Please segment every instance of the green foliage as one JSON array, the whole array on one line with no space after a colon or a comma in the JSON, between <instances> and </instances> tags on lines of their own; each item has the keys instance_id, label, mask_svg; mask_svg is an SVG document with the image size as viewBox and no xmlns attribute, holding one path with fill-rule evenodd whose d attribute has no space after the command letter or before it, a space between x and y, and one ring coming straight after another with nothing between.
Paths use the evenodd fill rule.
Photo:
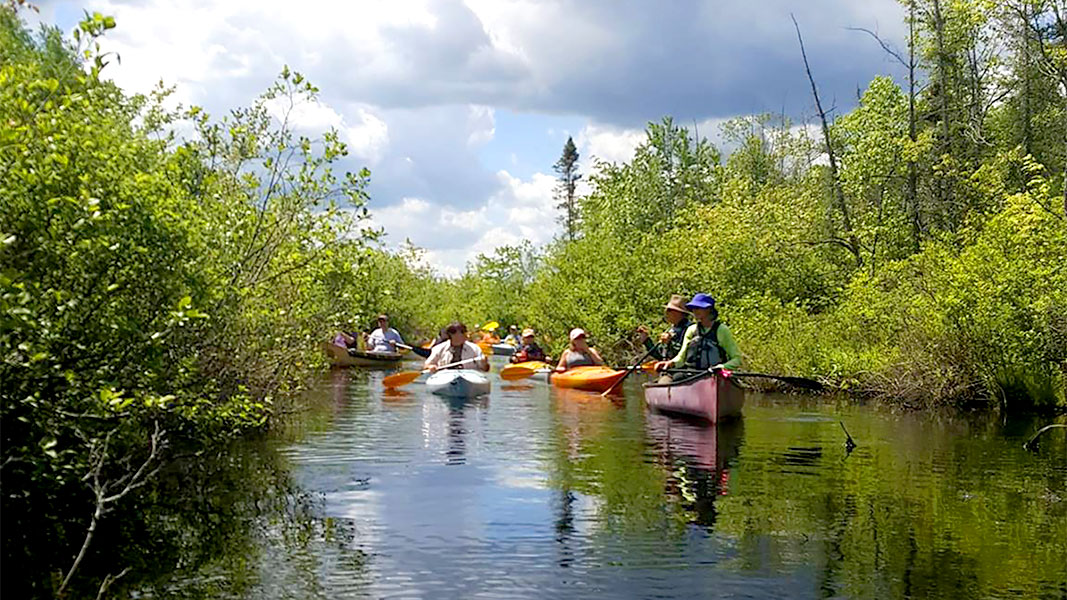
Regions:
<instances>
[{"instance_id":1,"label":"green foliage","mask_svg":"<svg viewBox=\"0 0 1067 600\"><path fill-rule=\"evenodd\" d=\"M4 495L5 565L15 571L27 566L22 592L45 595L98 586L68 562L81 546L96 504L99 519L150 481L150 476L178 447L263 427L278 408L274 400L292 393L323 360L317 346L361 298L347 298L337 290L358 288L374 233L362 228L367 172L335 174L331 166L347 152L334 131L315 139L295 135L286 125L286 112L299 103L314 101L316 89L289 69L253 105L214 122L199 108L164 110L167 90L130 98L99 75L109 59L98 52L97 37L115 24L108 16L88 15L68 44L54 28L29 36L11 8L0 11L0 233L0 409L5 489L19 491ZM181 127L197 131L189 140L176 137Z\"/></svg>"},{"instance_id":2,"label":"green foliage","mask_svg":"<svg viewBox=\"0 0 1067 600\"><path fill-rule=\"evenodd\" d=\"M942 3L920 2L920 64L935 82L915 100L919 121L912 124L909 98L890 78L876 77L862 96L858 107L830 125L840 187L852 223L849 231L834 200L834 183L806 130L764 114L725 123L724 138L735 149L722 164L715 149L669 119L648 125L647 138L627 164L597 164L590 194L582 200L580 236L551 245L526 290L528 301L517 317L538 326L555 352L565 346L567 330L581 325L615 361L635 356L632 332L640 323L654 327L664 301L673 293L711 292L744 351L746 368L819 377L841 388L922 406L945 402L983 402L1009 411L1063 406L1067 365L1064 306L1067 218L1056 197L1063 188L1062 168L1048 151L1037 157L1018 147L1016 120L1026 116L1030 127L1065 104L1061 85L1029 64L1028 117L1017 107L1022 98L990 110L987 102L1005 82L963 71L979 63L992 70L1007 60L990 50L995 35L992 3ZM465 289L501 294L472 269L463 279ZM479 300L481 310L505 312L511 304Z\"/></svg>"}]
</instances>

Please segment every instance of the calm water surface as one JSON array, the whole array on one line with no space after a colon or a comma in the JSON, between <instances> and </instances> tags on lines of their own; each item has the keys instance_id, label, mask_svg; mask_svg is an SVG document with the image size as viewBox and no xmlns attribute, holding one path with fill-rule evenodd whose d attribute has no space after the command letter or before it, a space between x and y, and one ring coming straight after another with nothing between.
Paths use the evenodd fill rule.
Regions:
<instances>
[{"instance_id":1,"label":"calm water surface","mask_svg":"<svg viewBox=\"0 0 1067 600\"><path fill-rule=\"evenodd\" d=\"M214 580L213 595L264 598L621 598L1067 598L1067 451L1062 430L1048 433L1035 453L1020 447L1040 423L999 423L996 419L907 413L794 396L749 394L743 419L713 427L646 412L635 376L622 400L530 382L504 383L494 375L492 395L471 401L448 400L427 394L420 382L386 394L379 373L337 371L326 377L309 413L282 438L258 450L281 464L291 487L271 509L259 506L240 555L192 576L200 588ZM859 445L849 454L841 421Z\"/></svg>"}]
</instances>

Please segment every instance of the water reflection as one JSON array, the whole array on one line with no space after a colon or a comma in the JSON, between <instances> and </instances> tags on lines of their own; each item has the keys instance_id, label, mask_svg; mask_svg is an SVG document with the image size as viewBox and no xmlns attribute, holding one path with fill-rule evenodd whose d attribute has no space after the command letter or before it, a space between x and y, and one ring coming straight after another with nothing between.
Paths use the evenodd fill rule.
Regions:
<instances>
[{"instance_id":1,"label":"water reflection","mask_svg":"<svg viewBox=\"0 0 1067 600\"><path fill-rule=\"evenodd\" d=\"M715 523L716 515L715 503L719 496L728 495L731 464L737 461L744 438L744 421L740 418L714 423L669 416L651 410L646 417L649 436L658 453L657 462L670 473L665 492L680 501L683 508L691 514L691 523L705 527L710 532Z\"/></svg>"},{"instance_id":2,"label":"water reflection","mask_svg":"<svg viewBox=\"0 0 1067 600\"><path fill-rule=\"evenodd\" d=\"M469 413L475 413L479 415L485 415L484 411L488 408L489 396L481 396L474 398L439 398L448 408L447 428L448 432L448 448L446 452L448 465L463 465L466 461L465 457L467 445L466 438L470 429L466 422Z\"/></svg>"},{"instance_id":3,"label":"water reflection","mask_svg":"<svg viewBox=\"0 0 1067 600\"><path fill-rule=\"evenodd\" d=\"M324 379L321 398L276 448L260 449L271 469L246 469L208 479L240 482L222 502L237 512L221 513L239 542L203 546L195 576L187 569L148 595L185 595L165 590L208 589L220 578L242 582L214 595L246 598L365 597L750 597L823 598L1063 597L1067 592L1067 445L1062 436L1045 438L1037 452L1025 452L1020 446L1037 426L960 416L904 414L793 397L750 396L743 419L712 425L647 412L635 381L618 400L530 381L495 385L491 396L466 401L432 397L419 382L390 393L380 387L381 374L352 373ZM844 420L859 446L849 457L838 421Z\"/></svg>"}]
</instances>

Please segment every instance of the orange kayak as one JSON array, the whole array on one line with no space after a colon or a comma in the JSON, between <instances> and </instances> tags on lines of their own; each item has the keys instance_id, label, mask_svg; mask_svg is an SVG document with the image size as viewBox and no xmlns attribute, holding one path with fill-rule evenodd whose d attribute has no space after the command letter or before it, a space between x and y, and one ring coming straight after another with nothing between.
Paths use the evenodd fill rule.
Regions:
<instances>
[{"instance_id":1,"label":"orange kayak","mask_svg":"<svg viewBox=\"0 0 1067 600\"><path fill-rule=\"evenodd\" d=\"M545 370L549 370L553 368L553 366L545 362L539 361L526 361L524 362L514 363L507 366L514 367L518 367L530 369L537 371Z\"/></svg>"},{"instance_id":2,"label":"orange kayak","mask_svg":"<svg viewBox=\"0 0 1067 600\"><path fill-rule=\"evenodd\" d=\"M585 366L573 368L561 373L551 373L549 382L558 387L602 392L614 385L616 381L625 376L626 371L602 366Z\"/></svg>"}]
</instances>

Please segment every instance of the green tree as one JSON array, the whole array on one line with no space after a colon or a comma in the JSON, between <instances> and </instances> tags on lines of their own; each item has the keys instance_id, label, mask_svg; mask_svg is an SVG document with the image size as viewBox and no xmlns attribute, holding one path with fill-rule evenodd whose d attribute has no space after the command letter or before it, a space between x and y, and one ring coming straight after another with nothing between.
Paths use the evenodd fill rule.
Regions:
<instances>
[{"instance_id":1,"label":"green tree","mask_svg":"<svg viewBox=\"0 0 1067 600\"><path fill-rule=\"evenodd\" d=\"M557 208L562 211L559 221L563 226L565 239L574 240L579 228L580 217L578 199L576 193L576 186L581 177L578 168L579 154L571 136L565 143L560 159L553 166L558 176L558 182L556 190Z\"/></svg>"}]
</instances>

